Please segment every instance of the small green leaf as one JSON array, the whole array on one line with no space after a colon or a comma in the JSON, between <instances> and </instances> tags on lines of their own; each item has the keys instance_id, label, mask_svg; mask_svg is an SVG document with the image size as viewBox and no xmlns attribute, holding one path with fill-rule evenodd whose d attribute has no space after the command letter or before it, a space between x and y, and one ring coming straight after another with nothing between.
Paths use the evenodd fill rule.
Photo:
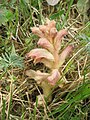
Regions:
<instances>
[{"instance_id":1,"label":"small green leaf","mask_svg":"<svg viewBox=\"0 0 90 120\"><path fill-rule=\"evenodd\" d=\"M64 10L62 10L58 12L53 14L53 15L50 16L51 19L55 19L59 17L63 14L64 14Z\"/></svg>"},{"instance_id":2,"label":"small green leaf","mask_svg":"<svg viewBox=\"0 0 90 120\"><path fill-rule=\"evenodd\" d=\"M12 17L13 15L11 11L6 9L6 7L0 7L0 25L3 24L4 24L9 21Z\"/></svg>"},{"instance_id":3,"label":"small green leaf","mask_svg":"<svg viewBox=\"0 0 90 120\"><path fill-rule=\"evenodd\" d=\"M10 54L5 52L6 53L2 54L2 57L0 57L0 70L4 69L5 70L6 70L11 67L23 68L24 67L23 58L17 54L15 50L14 45L12 45L12 49Z\"/></svg>"}]
</instances>

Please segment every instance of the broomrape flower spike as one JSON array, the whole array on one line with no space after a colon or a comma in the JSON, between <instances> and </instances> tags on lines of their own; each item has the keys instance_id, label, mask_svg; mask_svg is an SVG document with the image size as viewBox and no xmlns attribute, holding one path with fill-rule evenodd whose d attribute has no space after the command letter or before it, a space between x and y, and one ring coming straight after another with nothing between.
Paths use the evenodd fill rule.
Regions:
<instances>
[{"instance_id":1,"label":"broomrape flower spike","mask_svg":"<svg viewBox=\"0 0 90 120\"><path fill-rule=\"evenodd\" d=\"M26 55L27 58L32 58L30 59L34 60L34 64L38 63L42 63L47 67L51 70L50 71L49 73L45 73L38 70L39 71L35 71L31 69L26 71L26 75L30 77L31 78L35 79L35 80L39 86L41 86L43 90L43 96L47 98L50 93L52 89L60 79L61 78L62 78L60 84L58 85L61 89L62 88L69 82L64 78L63 79L59 68L62 66L65 61L66 57L69 55L73 48L73 46L71 45L68 46L59 54L61 47L62 38L69 33L64 29L60 31L57 31L56 26L56 22L53 20L49 21L51 20L47 19L45 25L41 25L38 27L33 27L31 28L32 32L33 33L40 37L37 44L41 47L40 48L36 48L32 50L28 53ZM53 99L51 98L53 97L49 96L49 100Z\"/></svg>"}]
</instances>

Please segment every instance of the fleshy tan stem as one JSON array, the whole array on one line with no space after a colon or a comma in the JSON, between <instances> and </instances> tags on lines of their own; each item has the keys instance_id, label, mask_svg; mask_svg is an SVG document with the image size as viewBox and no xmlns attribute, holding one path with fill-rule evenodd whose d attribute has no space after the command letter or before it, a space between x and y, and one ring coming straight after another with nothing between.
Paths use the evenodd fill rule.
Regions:
<instances>
[{"instance_id":1,"label":"fleshy tan stem","mask_svg":"<svg viewBox=\"0 0 90 120\"><path fill-rule=\"evenodd\" d=\"M67 46L60 54L59 52L61 48L62 37L63 39L64 35L67 35L67 30L64 29L64 30L57 31L56 26L56 22L53 20L51 21L47 19L46 23L45 25L41 25L38 27L33 27L32 30L33 33L40 37L40 38L37 44L41 47L40 48L36 48L31 50L26 56L26 58L31 58L35 64L39 63L43 63L44 65L50 69L50 71L48 72L42 72L39 70L35 71L31 69L27 71L26 70L26 75L35 80L39 86L43 89L43 96L47 98L49 102L52 100L52 96L51 94L52 90L56 84L56 82L61 89L63 87L69 82L65 79L63 79L61 73L60 68L64 62L66 58L72 50L72 45ZM60 80L60 83L57 82Z\"/></svg>"},{"instance_id":2,"label":"fleshy tan stem","mask_svg":"<svg viewBox=\"0 0 90 120\"><path fill-rule=\"evenodd\" d=\"M51 89L52 91L52 86L46 82L44 80L41 84L42 90L43 88L43 93L46 98L48 98L48 101L51 101L52 100Z\"/></svg>"}]
</instances>

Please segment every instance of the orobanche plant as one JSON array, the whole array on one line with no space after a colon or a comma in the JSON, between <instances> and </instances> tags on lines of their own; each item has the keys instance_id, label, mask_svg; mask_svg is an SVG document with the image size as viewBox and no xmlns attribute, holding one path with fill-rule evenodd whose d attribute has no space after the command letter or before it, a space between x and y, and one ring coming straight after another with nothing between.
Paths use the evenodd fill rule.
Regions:
<instances>
[{"instance_id":1,"label":"orobanche plant","mask_svg":"<svg viewBox=\"0 0 90 120\"><path fill-rule=\"evenodd\" d=\"M73 49L73 46L71 45L67 46L64 50L60 52L62 39L64 36L68 34L67 30L63 29L64 30L57 31L56 26L56 22L53 20L49 21L51 20L47 19L45 25L40 25L39 27L35 27L31 28L32 32L33 33L38 36L39 36L38 44L39 48L32 49L29 53L26 54L26 57L29 58L29 57L33 60L34 64L38 63L42 63L47 67L50 69L48 73L44 72L42 72L39 70L35 71L31 69L26 71L26 75L35 80L39 86L43 89L43 96L47 98L49 95L49 101L51 100L52 96L50 94L52 90L56 84L62 89L68 82L64 76L63 78L60 69L63 64L64 63L66 58L70 53Z\"/></svg>"}]
</instances>

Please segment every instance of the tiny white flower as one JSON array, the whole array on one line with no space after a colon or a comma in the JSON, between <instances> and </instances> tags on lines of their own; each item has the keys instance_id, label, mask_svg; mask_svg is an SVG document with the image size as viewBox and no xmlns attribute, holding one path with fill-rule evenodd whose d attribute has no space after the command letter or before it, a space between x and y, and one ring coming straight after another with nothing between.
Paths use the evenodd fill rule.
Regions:
<instances>
[{"instance_id":1,"label":"tiny white flower","mask_svg":"<svg viewBox=\"0 0 90 120\"><path fill-rule=\"evenodd\" d=\"M57 4L59 4L57 3L61 0L46 0L49 5L53 6Z\"/></svg>"}]
</instances>

